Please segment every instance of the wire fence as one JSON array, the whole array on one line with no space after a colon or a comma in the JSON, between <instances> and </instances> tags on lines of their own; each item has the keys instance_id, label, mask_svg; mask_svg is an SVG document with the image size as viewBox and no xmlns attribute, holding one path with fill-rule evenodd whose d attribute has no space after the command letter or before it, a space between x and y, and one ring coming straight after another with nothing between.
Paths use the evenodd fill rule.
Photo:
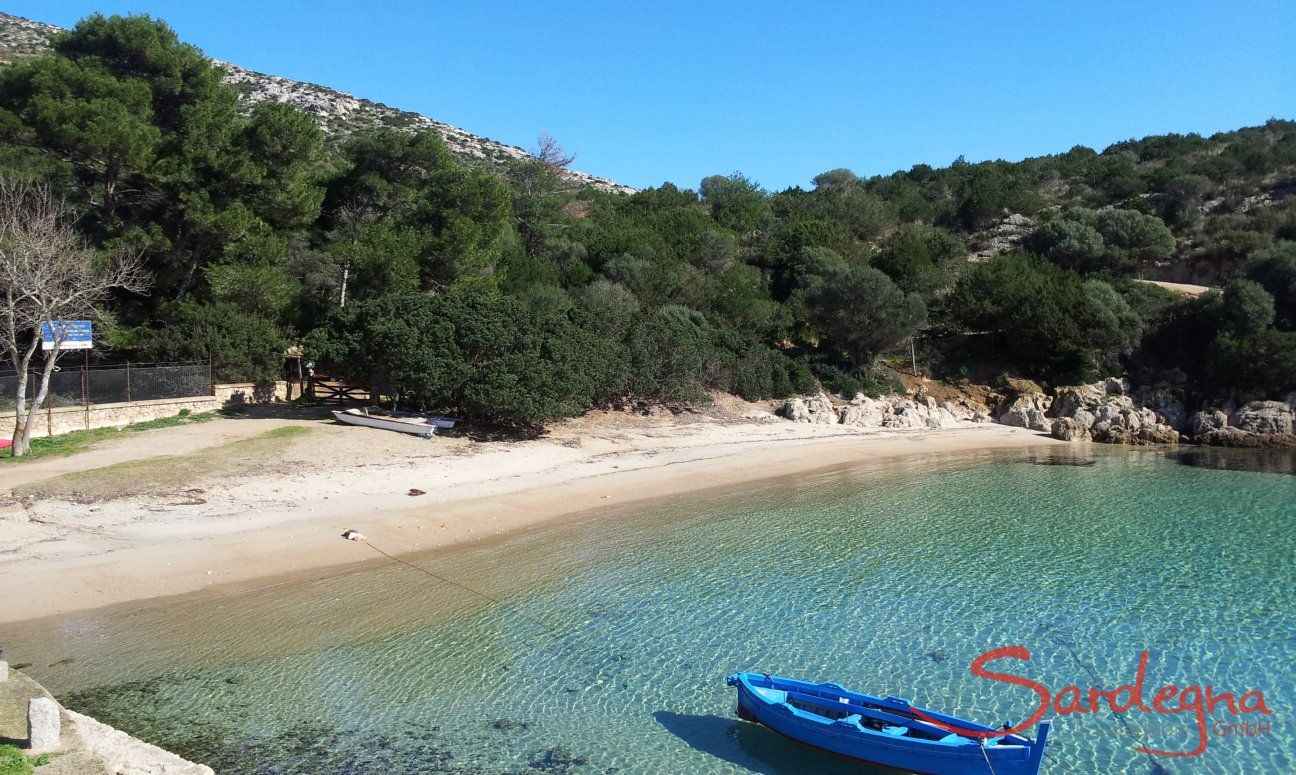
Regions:
<instances>
[{"instance_id":1,"label":"wire fence","mask_svg":"<svg viewBox=\"0 0 1296 775\"><path fill-rule=\"evenodd\" d=\"M175 363L99 365L62 365L51 376L49 390L44 406L52 407L73 406L204 396L212 395L211 370L206 362ZM0 410L12 410L16 402L19 374L12 370L0 371ZM33 370L29 373L25 391L28 402L34 401L40 386L40 370Z\"/></svg>"}]
</instances>

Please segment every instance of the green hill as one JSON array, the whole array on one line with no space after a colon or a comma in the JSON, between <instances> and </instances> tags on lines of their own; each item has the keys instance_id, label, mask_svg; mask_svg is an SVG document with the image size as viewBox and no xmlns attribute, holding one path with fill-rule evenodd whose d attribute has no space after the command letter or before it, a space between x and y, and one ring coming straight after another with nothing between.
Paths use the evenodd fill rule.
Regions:
<instances>
[{"instance_id":1,"label":"green hill","mask_svg":"<svg viewBox=\"0 0 1296 775\"><path fill-rule=\"evenodd\" d=\"M887 361L908 364L911 339L922 370L949 380L1024 376L1055 385L1124 370L1141 383L1170 385L1191 400L1277 396L1296 389L1296 126L1282 120L1209 137L1165 135L1015 162L955 163L863 179L843 168L818 175L811 188L769 192L740 174L707 177L694 188L667 185L635 193L566 172L561 147L476 161L438 126L322 122L289 99L248 99L257 90L150 18L93 17L51 38L50 49L24 42L11 16L0 39L14 62L0 70L0 161L6 178L35 177L65 196L81 235L100 251L141 254L152 288L147 295L119 294L109 303L116 322L105 341L112 357L161 360L212 357L219 378L273 379L288 345L301 342L321 367L380 382L409 402L493 420L534 425L600 404L691 401L716 388L759 399L826 387L849 394L893 388ZM1194 282L1222 288L1193 300L1139 280Z\"/></svg>"}]
</instances>

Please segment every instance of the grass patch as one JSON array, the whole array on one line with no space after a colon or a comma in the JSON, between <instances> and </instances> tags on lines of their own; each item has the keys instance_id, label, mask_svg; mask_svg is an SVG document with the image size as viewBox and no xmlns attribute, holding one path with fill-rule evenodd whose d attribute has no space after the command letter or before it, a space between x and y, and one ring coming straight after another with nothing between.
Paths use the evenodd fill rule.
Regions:
<instances>
[{"instance_id":1,"label":"grass patch","mask_svg":"<svg viewBox=\"0 0 1296 775\"><path fill-rule=\"evenodd\" d=\"M296 440L310 433L312 429L301 426L282 426L250 438L205 449L191 454L145 458L62 475L15 489L16 494L43 497L60 497L82 502L159 493L174 493L197 483L254 470L263 470L281 457L286 448Z\"/></svg>"},{"instance_id":2,"label":"grass patch","mask_svg":"<svg viewBox=\"0 0 1296 775\"><path fill-rule=\"evenodd\" d=\"M35 765L32 759L28 758L18 747L10 744L0 744L0 775L30 775L33 771Z\"/></svg>"},{"instance_id":3,"label":"grass patch","mask_svg":"<svg viewBox=\"0 0 1296 775\"><path fill-rule=\"evenodd\" d=\"M178 415L138 423L122 427L109 427L71 432L53 437L32 439L29 454L15 458L8 452L0 453L0 464L17 463L52 456L63 456L81 452L100 442L125 434L163 428L202 423L218 418L233 415L223 410L195 414L183 409Z\"/></svg>"}]
</instances>

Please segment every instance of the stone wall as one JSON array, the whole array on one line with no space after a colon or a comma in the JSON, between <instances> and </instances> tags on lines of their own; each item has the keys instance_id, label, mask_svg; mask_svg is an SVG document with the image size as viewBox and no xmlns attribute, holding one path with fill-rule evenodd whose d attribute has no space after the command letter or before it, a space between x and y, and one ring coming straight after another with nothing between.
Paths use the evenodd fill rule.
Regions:
<instances>
[{"instance_id":1,"label":"stone wall","mask_svg":"<svg viewBox=\"0 0 1296 775\"><path fill-rule=\"evenodd\" d=\"M45 407L36 416L33 438L56 436L74 431L108 427L122 427L136 423L176 416L185 409L192 413L212 412L224 407L285 401L295 398L296 384L278 381L271 383L234 383L213 385L213 396L204 396L79 406ZM12 414L0 416L0 438L12 437L15 423Z\"/></svg>"},{"instance_id":2,"label":"stone wall","mask_svg":"<svg viewBox=\"0 0 1296 775\"><path fill-rule=\"evenodd\" d=\"M300 396L301 392L297 384L280 380L268 383L236 383L218 384L213 386L213 395L225 406L268 403L292 400Z\"/></svg>"},{"instance_id":3,"label":"stone wall","mask_svg":"<svg viewBox=\"0 0 1296 775\"><path fill-rule=\"evenodd\" d=\"M39 411L34 418L33 438L55 436L74 431L106 427L123 427L135 423L175 416L184 410L194 413L215 411L223 406L215 396L201 397L167 399L82 406L48 407ZM12 437L15 422L11 413L0 418L0 438Z\"/></svg>"}]
</instances>

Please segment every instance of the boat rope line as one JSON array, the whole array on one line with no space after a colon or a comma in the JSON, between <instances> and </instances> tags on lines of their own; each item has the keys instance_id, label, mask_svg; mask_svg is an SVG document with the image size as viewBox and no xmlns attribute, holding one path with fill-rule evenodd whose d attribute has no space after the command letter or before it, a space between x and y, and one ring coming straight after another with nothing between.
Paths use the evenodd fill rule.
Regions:
<instances>
[{"instance_id":1,"label":"boat rope line","mask_svg":"<svg viewBox=\"0 0 1296 775\"><path fill-rule=\"evenodd\" d=\"M458 588L499 605L505 605L502 601L490 595L453 580L437 574L427 569L390 554L373 544L366 541L365 544L375 551L393 561L399 563L435 579Z\"/></svg>"},{"instance_id":2,"label":"boat rope line","mask_svg":"<svg viewBox=\"0 0 1296 775\"><path fill-rule=\"evenodd\" d=\"M1049 631L1049 637L1066 652L1081 670L1089 676L1093 686L1100 686L1101 680L1092 667L1083 661L1076 652L1073 643L1059 636L1052 625L1046 625L1045 629ZM1134 740L1143 740L1142 734L1132 726L1130 721L1122 713L1113 713L1113 717L1124 726L1127 734ZM1160 765L1155 756L1149 753L1143 753L1153 764L1152 773L1164 772L1164 768Z\"/></svg>"},{"instance_id":3,"label":"boat rope line","mask_svg":"<svg viewBox=\"0 0 1296 775\"><path fill-rule=\"evenodd\" d=\"M491 602L503 609L511 608L506 602L486 593L462 583L438 574L428 569L388 553L375 545L366 540L364 544L381 555L389 559L434 579L462 590L470 594ZM568 634L562 632L555 628L552 624L522 612L515 604L510 613L535 626L568 649L574 648L571 643L567 642Z\"/></svg>"},{"instance_id":4,"label":"boat rope line","mask_svg":"<svg viewBox=\"0 0 1296 775\"><path fill-rule=\"evenodd\" d=\"M979 746L979 747L988 768L990 775L997 775L997 774L988 756L984 742L983 740Z\"/></svg>"}]
</instances>

